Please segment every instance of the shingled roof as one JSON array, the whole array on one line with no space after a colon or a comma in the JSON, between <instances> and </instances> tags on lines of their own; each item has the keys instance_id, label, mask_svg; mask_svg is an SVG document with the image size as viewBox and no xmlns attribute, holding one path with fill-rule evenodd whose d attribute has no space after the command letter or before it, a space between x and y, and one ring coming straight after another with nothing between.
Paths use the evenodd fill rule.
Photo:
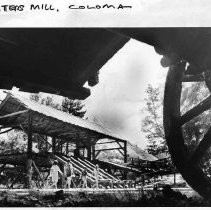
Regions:
<instances>
[{"instance_id":1,"label":"shingled roof","mask_svg":"<svg viewBox=\"0 0 211 210\"><path fill-rule=\"evenodd\" d=\"M32 128L33 132L46 135L64 138L70 140L74 141L78 138L97 140L100 138L110 138L119 140L126 141L126 139L114 133L108 129L102 126L84 119L80 118L59 110L57 110L51 107L37 103L16 93L9 92L5 98L0 105L0 115L2 116L10 114L20 112L16 115L11 115L5 118L0 118L0 124L4 126L8 126L15 127L21 126L22 128L27 129L28 123L28 114L27 110L31 112L33 117Z\"/></svg>"}]
</instances>

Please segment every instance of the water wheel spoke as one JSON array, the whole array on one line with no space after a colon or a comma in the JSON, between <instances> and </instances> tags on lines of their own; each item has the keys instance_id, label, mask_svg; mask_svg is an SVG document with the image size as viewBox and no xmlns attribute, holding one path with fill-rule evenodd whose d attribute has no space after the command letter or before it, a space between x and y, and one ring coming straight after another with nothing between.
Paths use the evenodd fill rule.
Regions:
<instances>
[{"instance_id":1,"label":"water wheel spoke","mask_svg":"<svg viewBox=\"0 0 211 210\"><path fill-rule=\"evenodd\" d=\"M196 75L184 75L182 79L182 82L200 82L204 81L204 77L203 74L200 74Z\"/></svg>"},{"instance_id":2,"label":"water wheel spoke","mask_svg":"<svg viewBox=\"0 0 211 210\"><path fill-rule=\"evenodd\" d=\"M165 86L164 99L164 128L167 144L173 161L176 167L188 184L201 195L206 198L210 199L211 189L211 182L208 176L202 169L199 164L195 164L188 155L188 151L185 144L185 140L183 134L183 129L182 125L199 115L211 107L211 96L207 98L193 108L182 116L180 115L181 102L182 78L184 74L184 69L185 67L180 64L182 63L176 63L170 67L168 72ZM192 156L193 161L201 160L201 159L211 144L211 130L210 128L199 144Z\"/></svg>"},{"instance_id":3,"label":"water wheel spoke","mask_svg":"<svg viewBox=\"0 0 211 210\"><path fill-rule=\"evenodd\" d=\"M206 151L210 148L211 144L211 126L206 133L203 138L200 142L190 159L192 163L193 162L194 163L198 163L203 156L205 155Z\"/></svg>"},{"instance_id":4,"label":"water wheel spoke","mask_svg":"<svg viewBox=\"0 0 211 210\"><path fill-rule=\"evenodd\" d=\"M211 106L211 96L209 96L193 108L185 113L185 114L181 116L180 121L180 125L183 125L191 120L201 114L205 111L209 109Z\"/></svg>"}]
</instances>

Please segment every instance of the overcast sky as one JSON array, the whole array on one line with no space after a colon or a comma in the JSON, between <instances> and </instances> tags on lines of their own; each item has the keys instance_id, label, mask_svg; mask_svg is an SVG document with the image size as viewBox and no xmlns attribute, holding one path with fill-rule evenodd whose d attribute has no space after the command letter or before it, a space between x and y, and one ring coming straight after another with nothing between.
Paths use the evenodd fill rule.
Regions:
<instances>
[{"instance_id":1,"label":"overcast sky","mask_svg":"<svg viewBox=\"0 0 211 210\"><path fill-rule=\"evenodd\" d=\"M98 123L112 130L121 136L138 145L144 149L147 143L145 136L141 131L141 121L143 120L144 114L142 110L145 104L143 100L146 96L145 91L148 85L151 84L156 87L162 85L164 86L167 69L162 67L160 63L161 56L156 53L153 47L131 39L128 43L113 56L100 70L99 79L99 83L95 86L91 88L91 96L82 102L85 104L86 116L91 120L95 119ZM61 103L62 98L57 96L53 95L53 99L59 103ZM27 97L30 95L26 93L20 92L18 93ZM5 96L5 94L0 94L1 101ZM12 91L18 91L15 87ZM43 94L41 95L44 97L47 95Z\"/></svg>"},{"instance_id":2,"label":"overcast sky","mask_svg":"<svg viewBox=\"0 0 211 210\"><path fill-rule=\"evenodd\" d=\"M91 96L85 100L87 112L87 116L91 118L95 117L103 125L114 130L123 136L127 137L132 142L137 144L143 148L145 147L147 142L141 130L141 121L144 115L141 111L144 105L143 100L145 96L145 91L149 83L157 87L160 83L164 85L167 69L162 67L160 64L161 55L156 54L153 47L131 39L124 47L120 50L101 68L99 78L99 83L91 89Z\"/></svg>"}]
</instances>

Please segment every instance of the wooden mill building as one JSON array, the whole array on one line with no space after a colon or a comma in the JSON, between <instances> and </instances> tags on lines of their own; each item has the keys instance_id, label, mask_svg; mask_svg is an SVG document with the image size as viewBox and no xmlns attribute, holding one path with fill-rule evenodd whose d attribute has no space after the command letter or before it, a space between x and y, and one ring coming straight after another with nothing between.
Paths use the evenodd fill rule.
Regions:
<instances>
[{"instance_id":1,"label":"wooden mill building","mask_svg":"<svg viewBox=\"0 0 211 210\"><path fill-rule=\"evenodd\" d=\"M42 153L48 152L61 155L70 156L74 144L74 150L72 155L79 157L86 149L86 157L88 161L92 161L96 159L97 155L104 149L95 150L96 143L101 139L107 138L112 139L109 141L118 145L114 148L110 148L105 150L118 150L123 155L125 163L127 160L127 141L119 136L116 135L104 127L72 115L38 103L17 94L8 93L7 97L2 102L0 106L0 123L4 133L13 129L17 129L25 131L28 135L27 142L27 153L26 157L27 167L30 168L32 164L33 158L36 154L34 153ZM9 155L3 156L0 159L1 163L19 164L18 159L14 157L8 160ZM33 142L36 142L37 146L37 150L33 152ZM45 152L40 146L43 141L45 142ZM28 178L31 179L30 174L28 174ZM20 163L24 164L22 159ZM38 134L40 138L36 138ZM38 161L36 165L40 165ZM29 169L27 173L31 173ZM110 142L103 142L106 144ZM15 154L11 154L11 156Z\"/></svg>"}]
</instances>

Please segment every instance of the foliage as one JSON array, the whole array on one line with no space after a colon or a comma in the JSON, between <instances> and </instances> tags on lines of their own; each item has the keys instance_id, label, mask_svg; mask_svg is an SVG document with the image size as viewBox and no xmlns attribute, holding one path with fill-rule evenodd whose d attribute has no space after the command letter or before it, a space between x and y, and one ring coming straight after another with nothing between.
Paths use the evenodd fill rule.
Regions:
<instances>
[{"instance_id":1,"label":"foliage","mask_svg":"<svg viewBox=\"0 0 211 210\"><path fill-rule=\"evenodd\" d=\"M145 98L146 106L143 110L147 113L142 123L142 130L146 135L146 136L149 141L148 147L147 148L149 153L155 155L164 150L165 150L164 135L162 123L162 108L161 110L163 100L160 94L160 88L155 88L149 85L146 91L147 95L146 100ZM187 123L183 127L183 135L190 154L194 151L206 132L209 128L211 123L211 110L209 110L204 112ZM181 97L181 114L183 114L194 107L207 97L208 97L210 93L204 82L203 84L201 81L200 83L188 83L190 84L184 83L183 85L183 89ZM203 161L206 162L202 165L201 163L202 168L207 172L211 171L209 160L211 156L210 150L204 157Z\"/></svg>"},{"instance_id":2,"label":"foliage","mask_svg":"<svg viewBox=\"0 0 211 210\"><path fill-rule=\"evenodd\" d=\"M52 98L48 96L44 98L41 98L39 94L31 94L30 97L30 99L40 103L41 104L52 107L58 110L62 109L61 108L61 106L57 103L54 102Z\"/></svg>"},{"instance_id":3,"label":"foliage","mask_svg":"<svg viewBox=\"0 0 211 210\"><path fill-rule=\"evenodd\" d=\"M23 132L17 130L13 130L7 133L7 139L5 135L5 137L1 137L0 140L0 152L1 154L16 153L22 152L26 151L26 147L27 135Z\"/></svg>"},{"instance_id":4,"label":"foliage","mask_svg":"<svg viewBox=\"0 0 211 210\"><path fill-rule=\"evenodd\" d=\"M80 100L73 100L68 98L64 98L61 105L57 103L54 102L52 98L48 96L44 98L41 98L40 95L36 94L32 94L30 97L32 101L33 100L42 104L47 105L45 106L50 106L58 110L62 110L63 111L71 114L78 117L83 117L85 113L85 111L82 111L84 104L83 106Z\"/></svg>"},{"instance_id":5,"label":"foliage","mask_svg":"<svg viewBox=\"0 0 211 210\"><path fill-rule=\"evenodd\" d=\"M145 100L146 106L143 111L145 111L146 115L142 122L142 131L145 133L149 143L147 147L148 152L153 155L157 155L160 152L164 152L166 149L166 145L164 139L164 131L162 123L162 103L161 94L159 88L155 88L151 85L148 85L147 90L146 88L147 97L143 100Z\"/></svg>"},{"instance_id":6,"label":"foliage","mask_svg":"<svg viewBox=\"0 0 211 210\"><path fill-rule=\"evenodd\" d=\"M184 132L183 133L185 140L185 142L188 146L190 154L191 153L193 153L196 148L209 128L211 123L211 110L207 110L184 125L183 128ZM182 113L184 113L193 108L207 97L208 97L210 93L208 89L205 84L205 83L200 82L202 83L193 83L189 86L185 87L183 87L183 92L181 100L182 106ZM200 164L204 171L210 176L211 168L210 160L211 156L211 154L210 149L209 149L200 162Z\"/></svg>"},{"instance_id":7,"label":"foliage","mask_svg":"<svg viewBox=\"0 0 211 210\"><path fill-rule=\"evenodd\" d=\"M81 101L77 100L72 100L68 98L64 98L64 100L62 102L62 111L73 114L75 116L83 118L85 114L85 111L82 111L82 110L84 106L84 105L81 104Z\"/></svg>"},{"instance_id":8,"label":"foliage","mask_svg":"<svg viewBox=\"0 0 211 210\"><path fill-rule=\"evenodd\" d=\"M203 135L209 127L210 126L211 118L211 114L210 110L209 110L196 117L189 122L187 123L183 126L184 132L185 143L190 146L197 145L200 141ZM183 90L181 100L181 110L182 114L183 114L194 107L209 95L209 92L204 83L192 83L191 85L184 87L183 86Z\"/></svg>"}]
</instances>

